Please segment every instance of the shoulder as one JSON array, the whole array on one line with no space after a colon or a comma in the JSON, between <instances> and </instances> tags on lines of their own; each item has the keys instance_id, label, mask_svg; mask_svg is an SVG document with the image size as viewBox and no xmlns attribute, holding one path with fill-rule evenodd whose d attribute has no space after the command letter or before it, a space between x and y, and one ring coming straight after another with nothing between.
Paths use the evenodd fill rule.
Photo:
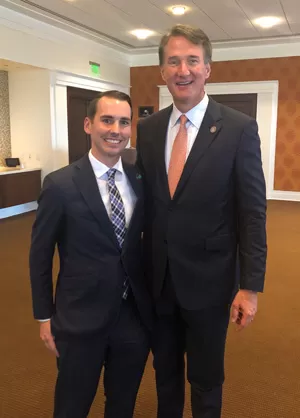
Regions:
<instances>
[{"instance_id":1,"label":"shoulder","mask_svg":"<svg viewBox=\"0 0 300 418\"><path fill-rule=\"evenodd\" d=\"M172 105L166 108L162 109L161 110L156 112L151 115L144 118L139 119L138 124L138 128L144 129L145 128L147 129L152 126L153 127L157 125L161 120L164 120L169 118L172 110Z\"/></svg>"},{"instance_id":2,"label":"shoulder","mask_svg":"<svg viewBox=\"0 0 300 418\"><path fill-rule=\"evenodd\" d=\"M78 170L81 166L81 168L87 164L85 163L89 163L88 157L86 154L85 156L67 166L61 168L52 172L45 177L44 181L44 185L55 187L61 188L68 187L73 183L73 179L74 175Z\"/></svg>"},{"instance_id":3,"label":"shoulder","mask_svg":"<svg viewBox=\"0 0 300 418\"><path fill-rule=\"evenodd\" d=\"M48 174L45 178L46 181L46 179L54 183L59 183L63 181L69 177L72 176L73 173L76 165L76 162L73 163L67 166L63 167Z\"/></svg>"},{"instance_id":4,"label":"shoulder","mask_svg":"<svg viewBox=\"0 0 300 418\"><path fill-rule=\"evenodd\" d=\"M225 122L229 121L228 122L234 125L241 126L246 126L254 122L256 123L255 119L243 113L228 106L222 104L218 104L222 118Z\"/></svg>"}]
</instances>

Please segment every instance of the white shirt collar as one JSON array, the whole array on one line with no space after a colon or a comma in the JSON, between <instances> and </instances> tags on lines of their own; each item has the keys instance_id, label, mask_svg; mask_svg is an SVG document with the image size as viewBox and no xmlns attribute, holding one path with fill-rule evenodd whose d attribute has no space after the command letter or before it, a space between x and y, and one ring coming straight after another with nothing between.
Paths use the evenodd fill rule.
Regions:
<instances>
[{"instance_id":1,"label":"white shirt collar","mask_svg":"<svg viewBox=\"0 0 300 418\"><path fill-rule=\"evenodd\" d=\"M200 118L199 117L199 113L203 115L206 111L209 101L208 94L207 96L206 92L202 100L195 106L186 113L185 114L189 121L198 129L200 128L200 123L204 117ZM170 127L173 128L182 114L177 108L174 103L172 113L170 119Z\"/></svg>"},{"instance_id":2,"label":"white shirt collar","mask_svg":"<svg viewBox=\"0 0 300 418\"><path fill-rule=\"evenodd\" d=\"M90 150L88 154L89 159L96 177L100 178L112 167L109 167L104 164L94 157L94 156ZM117 162L112 168L114 168L119 172L122 174L124 173L121 157Z\"/></svg>"}]
</instances>

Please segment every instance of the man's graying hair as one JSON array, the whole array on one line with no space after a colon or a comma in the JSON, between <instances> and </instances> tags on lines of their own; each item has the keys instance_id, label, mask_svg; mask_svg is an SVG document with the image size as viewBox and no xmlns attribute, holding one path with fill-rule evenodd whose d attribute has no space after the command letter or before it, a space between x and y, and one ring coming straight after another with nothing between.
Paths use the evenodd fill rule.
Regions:
<instances>
[{"instance_id":1,"label":"man's graying hair","mask_svg":"<svg viewBox=\"0 0 300 418\"><path fill-rule=\"evenodd\" d=\"M182 36L195 45L203 46L205 64L211 63L212 59L212 48L211 43L208 37L201 29L190 26L189 25L177 24L171 28L170 32L164 35L161 40L159 47L159 63L161 67L164 62L164 49L168 42L171 37L177 37Z\"/></svg>"}]
</instances>

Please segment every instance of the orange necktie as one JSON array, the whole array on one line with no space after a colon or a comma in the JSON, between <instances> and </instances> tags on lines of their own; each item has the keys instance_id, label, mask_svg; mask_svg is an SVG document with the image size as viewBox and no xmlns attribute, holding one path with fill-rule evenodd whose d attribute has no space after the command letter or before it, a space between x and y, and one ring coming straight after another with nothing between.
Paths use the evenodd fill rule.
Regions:
<instances>
[{"instance_id":1,"label":"orange necktie","mask_svg":"<svg viewBox=\"0 0 300 418\"><path fill-rule=\"evenodd\" d=\"M170 194L172 199L179 181L186 161L187 149L187 132L186 123L188 119L185 115L180 115L180 125L179 130L175 138L172 149L171 154L169 167L168 174L168 179Z\"/></svg>"}]
</instances>

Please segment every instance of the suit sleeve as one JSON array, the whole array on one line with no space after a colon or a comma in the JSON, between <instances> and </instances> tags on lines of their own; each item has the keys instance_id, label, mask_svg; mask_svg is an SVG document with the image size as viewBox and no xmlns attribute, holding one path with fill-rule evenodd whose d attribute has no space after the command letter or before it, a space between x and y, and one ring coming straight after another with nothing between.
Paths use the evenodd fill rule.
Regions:
<instances>
[{"instance_id":1,"label":"suit sleeve","mask_svg":"<svg viewBox=\"0 0 300 418\"><path fill-rule=\"evenodd\" d=\"M52 271L54 250L59 237L62 226L63 211L62 200L59 195L57 187L53 181L47 176L44 181L43 187L38 202L38 208L36 218L33 227L32 232L30 253L29 257L31 286L34 318L39 320L51 318L53 312L53 290Z\"/></svg>"},{"instance_id":2,"label":"suit sleeve","mask_svg":"<svg viewBox=\"0 0 300 418\"><path fill-rule=\"evenodd\" d=\"M267 247L266 242L266 194L265 181L262 166L260 144L260 140L256 121L252 120L244 129L242 134L237 152L236 161L237 204L238 214L239 248L240 278L240 288L255 291L262 292L264 285L266 262Z\"/></svg>"}]
</instances>

